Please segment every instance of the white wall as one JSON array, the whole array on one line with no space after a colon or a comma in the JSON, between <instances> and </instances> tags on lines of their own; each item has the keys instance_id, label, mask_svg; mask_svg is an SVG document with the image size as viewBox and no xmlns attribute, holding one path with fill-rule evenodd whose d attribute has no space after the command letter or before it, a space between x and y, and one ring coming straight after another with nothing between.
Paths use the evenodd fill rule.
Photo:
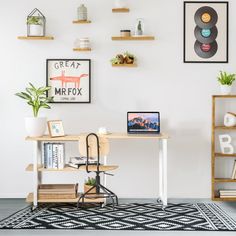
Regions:
<instances>
[{"instance_id":1,"label":"white wall","mask_svg":"<svg viewBox=\"0 0 236 236\"><path fill-rule=\"evenodd\" d=\"M37 85L44 85L46 78L45 62L47 58L92 58L92 104L54 104L51 111L43 111L50 119L59 118L63 120L66 133L79 133L85 131L96 131L99 126L106 126L112 131L126 131L126 112L130 110L157 110L161 112L162 120L162 130L171 134L169 145L168 176L169 180L168 191L170 197L193 198L210 198L210 175L211 95L218 92L216 76L220 70L235 71L236 56L235 52L236 30L236 22L230 17L230 38L229 64L183 64L182 52L183 30L183 2L179 0L128 0L131 10L130 14L112 14L113 0L83 0L88 7L92 24L86 25L74 25L70 22L76 17L76 9L81 1L77 0L40 0L1 0L0 5L0 54L1 88L0 99L1 109L0 122L1 126L0 185L0 197L25 197L27 192L32 191L32 174L24 171L25 166L32 161L32 144L24 141L25 134L24 125L24 117L30 114L30 109L18 98L13 94L23 89L29 81ZM116 173L115 177L109 177L109 183L120 197L154 197L157 193L158 176L156 143L152 141L120 141L111 142L110 163L116 163L120 165L120 169ZM24 41L15 38L26 33L25 19L27 15L34 7L38 7L47 16L47 33L56 37L54 41ZM111 41L111 35L118 35L121 28L131 28L139 17L144 18L147 32L156 36L156 41L131 42ZM127 50L135 54L138 59L138 68L112 68L108 62L115 54ZM77 53L72 51L73 43L77 37L89 36L93 43L93 51L89 53ZM70 174L57 174L47 174L47 182L75 182L80 175ZM230 15L236 8L236 2L230 0ZM75 144L72 149L77 150Z\"/></svg>"}]
</instances>

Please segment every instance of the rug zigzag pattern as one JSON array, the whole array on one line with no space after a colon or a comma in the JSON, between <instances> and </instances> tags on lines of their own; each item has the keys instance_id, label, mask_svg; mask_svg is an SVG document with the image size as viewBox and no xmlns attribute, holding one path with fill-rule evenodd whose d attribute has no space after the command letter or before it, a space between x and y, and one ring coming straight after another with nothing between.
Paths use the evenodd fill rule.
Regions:
<instances>
[{"instance_id":1,"label":"rug zigzag pattern","mask_svg":"<svg viewBox=\"0 0 236 236\"><path fill-rule=\"evenodd\" d=\"M107 206L103 208L77 209L73 204L49 205L43 205L32 213L29 206L0 222L0 229L67 229L102 230L159 230L166 231L170 230L187 231L236 231L236 222L233 220L216 205L214 204L191 204L187 203L179 204L169 204L163 211L160 204L147 203L143 204L131 203L133 204L121 204L113 211L111 206Z\"/></svg>"}]
</instances>

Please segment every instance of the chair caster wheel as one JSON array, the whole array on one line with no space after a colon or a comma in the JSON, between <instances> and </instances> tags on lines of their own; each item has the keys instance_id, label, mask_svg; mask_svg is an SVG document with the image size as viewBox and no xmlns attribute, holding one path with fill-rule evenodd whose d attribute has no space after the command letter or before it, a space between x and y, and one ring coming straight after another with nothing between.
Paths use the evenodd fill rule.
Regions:
<instances>
[{"instance_id":1,"label":"chair caster wheel","mask_svg":"<svg viewBox=\"0 0 236 236\"><path fill-rule=\"evenodd\" d=\"M37 206L31 206L31 212L35 211L37 208Z\"/></svg>"},{"instance_id":2,"label":"chair caster wheel","mask_svg":"<svg viewBox=\"0 0 236 236\"><path fill-rule=\"evenodd\" d=\"M162 204L162 200L159 198L158 197L157 202L158 204Z\"/></svg>"}]
</instances>

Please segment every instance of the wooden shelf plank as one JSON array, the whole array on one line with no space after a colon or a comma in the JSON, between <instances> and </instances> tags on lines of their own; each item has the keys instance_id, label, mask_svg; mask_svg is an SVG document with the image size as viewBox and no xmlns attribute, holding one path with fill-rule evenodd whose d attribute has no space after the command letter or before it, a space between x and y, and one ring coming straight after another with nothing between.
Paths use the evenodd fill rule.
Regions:
<instances>
[{"instance_id":1,"label":"wooden shelf plank","mask_svg":"<svg viewBox=\"0 0 236 236\"><path fill-rule=\"evenodd\" d=\"M236 98L236 95L212 95L213 98Z\"/></svg>"},{"instance_id":2,"label":"wooden shelf plank","mask_svg":"<svg viewBox=\"0 0 236 236\"><path fill-rule=\"evenodd\" d=\"M130 9L128 8L113 8L112 11L114 13L126 13L130 11Z\"/></svg>"},{"instance_id":3,"label":"wooden shelf plank","mask_svg":"<svg viewBox=\"0 0 236 236\"><path fill-rule=\"evenodd\" d=\"M136 41L141 40L139 41L146 40L155 40L155 37L153 36L122 36L124 37L120 36L114 36L113 35L112 40L138 40Z\"/></svg>"},{"instance_id":4,"label":"wooden shelf plank","mask_svg":"<svg viewBox=\"0 0 236 236\"><path fill-rule=\"evenodd\" d=\"M112 67L137 67L137 64L135 63L133 64L112 64Z\"/></svg>"},{"instance_id":5,"label":"wooden shelf plank","mask_svg":"<svg viewBox=\"0 0 236 236\"><path fill-rule=\"evenodd\" d=\"M79 139L79 135L67 135L63 137L57 137L53 138L47 135L39 137L26 137L26 139L24 140L29 141L53 141L51 142L56 141L78 141Z\"/></svg>"},{"instance_id":6,"label":"wooden shelf plank","mask_svg":"<svg viewBox=\"0 0 236 236\"><path fill-rule=\"evenodd\" d=\"M236 179L224 178L215 178L214 181L216 183L225 183L236 182Z\"/></svg>"},{"instance_id":7,"label":"wooden shelf plank","mask_svg":"<svg viewBox=\"0 0 236 236\"><path fill-rule=\"evenodd\" d=\"M74 19L73 24L88 24L92 22L89 20L75 20Z\"/></svg>"},{"instance_id":8,"label":"wooden shelf plank","mask_svg":"<svg viewBox=\"0 0 236 236\"><path fill-rule=\"evenodd\" d=\"M236 154L227 154L219 153L215 153L215 157L236 157Z\"/></svg>"},{"instance_id":9,"label":"wooden shelf plank","mask_svg":"<svg viewBox=\"0 0 236 236\"><path fill-rule=\"evenodd\" d=\"M45 199L41 200L43 199L38 199L38 202L41 203L74 203L78 202L79 198L79 195L77 198L69 199ZM85 202L88 203L103 203L104 201L104 199L102 198L92 199L94 198L85 198ZM33 193L29 193L26 199L27 204L28 203L32 203L33 201Z\"/></svg>"},{"instance_id":10,"label":"wooden shelf plank","mask_svg":"<svg viewBox=\"0 0 236 236\"><path fill-rule=\"evenodd\" d=\"M236 201L236 197L234 198L225 198L215 197L211 199L214 201Z\"/></svg>"},{"instance_id":11,"label":"wooden shelf plank","mask_svg":"<svg viewBox=\"0 0 236 236\"><path fill-rule=\"evenodd\" d=\"M215 126L215 130L236 130L236 126L231 127L221 126Z\"/></svg>"},{"instance_id":12,"label":"wooden shelf plank","mask_svg":"<svg viewBox=\"0 0 236 236\"><path fill-rule=\"evenodd\" d=\"M91 51L91 48L74 48L73 51Z\"/></svg>"},{"instance_id":13,"label":"wooden shelf plank","mask_svg":"<svg viewBox=\"0 0 236 236\"><path fill-rule=\"evenodd\" d=\"M17 38L20 40L54 40L54 37L52 36L42 36L44 37L34 36L35 37L31 36L18 36Z\"/></svg>"},{"instance_id":14,"label":"wooden shelf plank","mask_svg":"<svg viewBox=\"0 0 236 236\"><path fill-rule=\"evenodd\" d=\"M65 165L64 169L47 169L42 166L43 165L38 165L38 171L41 172L77 172L80 170L75 168L68 166L70 165ZM28 171L33 171L33 164L29 164L26 168L25 170Z\"/></svg>"}]
</instances>

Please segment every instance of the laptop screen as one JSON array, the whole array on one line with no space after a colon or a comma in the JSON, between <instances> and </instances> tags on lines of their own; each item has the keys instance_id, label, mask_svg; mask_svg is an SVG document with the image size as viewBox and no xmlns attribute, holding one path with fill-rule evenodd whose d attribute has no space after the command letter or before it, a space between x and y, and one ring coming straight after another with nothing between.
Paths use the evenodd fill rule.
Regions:
<instances>
[{"instance_id":1,"label":"laptop screen","mask_svg":"<svg viewBox=\"0 0 236 236\"><path fill-rule=\"evenodd\" d=\"M130 133L138 133L142 134L147 133L160 133L160 113L158 112L128 112L127 115L127 132Z\"/></svg>"}]
</instances>

